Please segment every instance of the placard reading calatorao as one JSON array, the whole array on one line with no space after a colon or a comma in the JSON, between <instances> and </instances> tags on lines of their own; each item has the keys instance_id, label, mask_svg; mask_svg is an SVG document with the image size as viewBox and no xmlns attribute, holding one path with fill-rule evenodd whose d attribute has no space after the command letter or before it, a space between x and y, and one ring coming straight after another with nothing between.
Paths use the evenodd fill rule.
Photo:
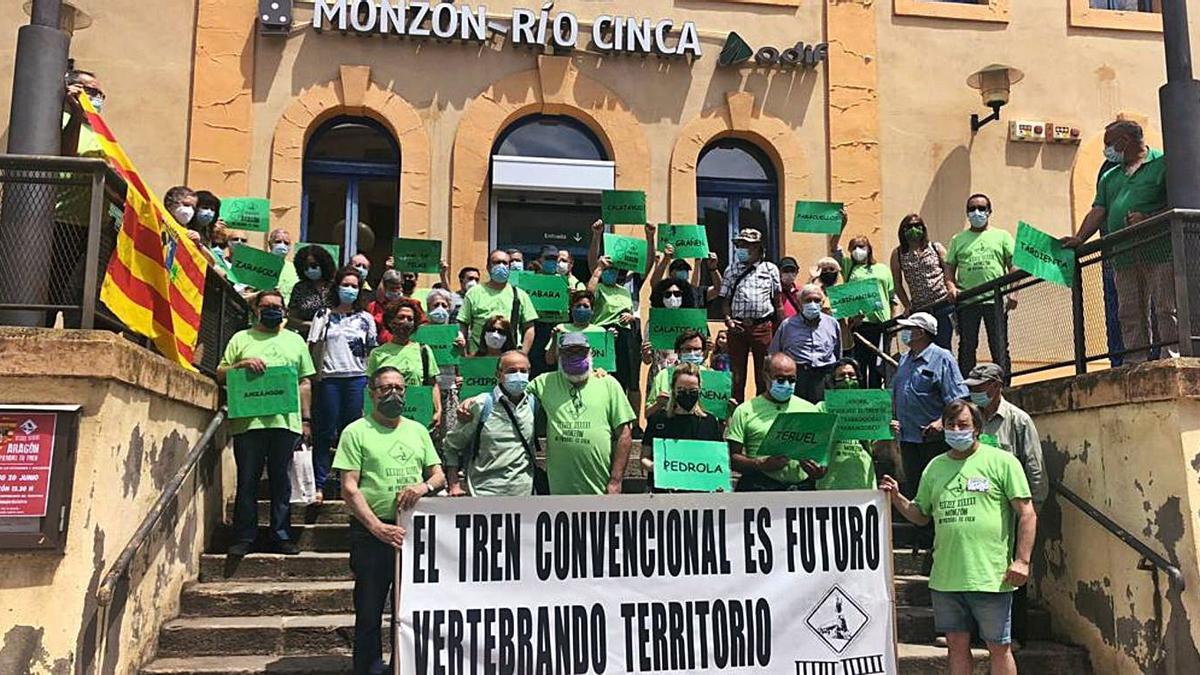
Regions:
<instances>
[{"instance_id":1,"label":"placard reading calatorao","mask_svg":"<svg viewBox=\"0 0 1200 675\"><path fill-rule=\"evenodd\" d=\"M881 492L872 491L736 495L632 495L616 497L425 499L401 523L408 528L397 585L400 627L396 659L402 673L520 674L687 673L747 672L786 675L809 672L847 674L896 673L888 508Z\"/></svg>"}]
</instances>

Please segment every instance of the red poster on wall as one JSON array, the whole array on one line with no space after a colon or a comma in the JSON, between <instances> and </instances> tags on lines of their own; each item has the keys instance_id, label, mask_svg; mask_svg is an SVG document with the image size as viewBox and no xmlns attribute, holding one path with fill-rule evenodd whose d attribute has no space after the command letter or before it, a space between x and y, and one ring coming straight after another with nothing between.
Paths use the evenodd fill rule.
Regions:
<instances>
[{"instance_id":1,"label":"red poster on wall","mask_svg":"<svg viewBox=\"0 0 1200 675\"><path fill-rule=\"evenodd\" d=\"M0 517L29 517L40 518L46 516L57 414L51 413L31 414L0 412Z\"/></svg>"}]
</instances>

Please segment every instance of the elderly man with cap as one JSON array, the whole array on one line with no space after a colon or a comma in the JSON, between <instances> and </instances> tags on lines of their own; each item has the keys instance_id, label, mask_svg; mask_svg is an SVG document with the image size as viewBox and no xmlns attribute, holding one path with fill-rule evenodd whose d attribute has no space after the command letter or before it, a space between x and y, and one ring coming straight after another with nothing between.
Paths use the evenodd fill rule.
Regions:
<instances>
[{"instance_id":1,"label":"elderly man with cap","mask_svg":"<svg viewBox=\"0 0 1200 675\"><path fill-rule=\"evenodd\" d=\"M789 256L781 259L779 265L781 280L782 296L782 309L785 320L801 313L802 303L800 297L802 284L797 283L797 277L799 270L799 265L795 258Z\"/></svg>"},{"instance_id":2,"label":"elderly man with cap","mask_svg":"<svg viewBox=\"0 0 1200 675\"><path fill-rule=\"evenodd\" d=\"M546 427L546 471L551 495L596 495L620 493L632 439L631 425L637 418L621 385L614 377L594 377L591 348L584 333L572 332L563 335L559 344L557 370L539 376L529 383L527 392L537 398L545 413Z\"/></svg>"},{"instance_id":3,"label":"elderly man with cap","mask_svg":"<svg viewBox=\"0 0 1200 675\"><path fill-rule=\"evenodd\" d=\"M721 289L723 315L728 334L728 348L733 376L732 397L739 401L745 400L745 387L749 370L747 359L753 355L758 393L767 388L764 365L776 323L782 322L782 288L779 267L764 259L764 244L762 231L748 228L738 232L734 239L734 255L725 273Z\"/></svg>"},{"instance_id":4,"label":"elderly man with cap","mask_svg":"<svg viewBox=\"0 0 1200 675\"><path fill-rule=\"evenodd\" d=\"M982 429L981 443L999 448L1015 456L1022 466L1029 485L1034 511L1039 512L1048 495L1049 485L1045 472L1040 436L1030 415L1003 397L1004 384L1007 374L998 364L984 362L971 370L965 382L970 392L970 399L981 411L984 422ZM1021 586L1013 593L1012 638L1021 643L1026 642L1027 586Z\"/></svg>"},{"instance_id":5,"label":"elderly man with cap","mask_svg":"<svg viewBox=\"0 0 1200 675\"><path fill-rule=\"evenodd\" d=\"M892 429L898 432L904 472L902 493L909 498L915 497L922 473L932 459L947 451L942 428L942 414L946 405L955 400L968 398L968 392L955 358L950 352L934 343L938 330L937 320L929 313L919 312L896 322L901 327L899 341L908 347L907 353L903 355L891 384L896 418ZM932 530L927 528L918 542L928 549L932 543Z\"/></svg>"},{"instance_id":6,"label":"elderly man with cap","mask_svg":"<svg viewBox=\"0 0 1200 675\"><path fill-rule=\"evenodd\" d=\"M784 320L775 334L769 347L769 354L782 352L792 357L797 367L796 395L812 403L823 400L826 377L832 370L842 353L840 323L822 310L825 294L817 284L807 284L799 292L800 314Z\"/></svg>"}]
</instances>

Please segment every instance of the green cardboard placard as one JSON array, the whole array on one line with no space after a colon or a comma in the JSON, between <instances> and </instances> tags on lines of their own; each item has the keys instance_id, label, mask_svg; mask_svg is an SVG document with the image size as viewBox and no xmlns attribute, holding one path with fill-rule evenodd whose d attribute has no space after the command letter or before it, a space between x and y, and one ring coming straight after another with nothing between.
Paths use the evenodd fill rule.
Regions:
<instances>
[{"instance_id":1,"label":"green cardboard placard","mask_svg":"<svg viewBox=\"0 0 1200 675\"><path fill-rule=\"evenodd\" d=\"M642 225L646 224L646 194L642 191L608 190L602 192L602 220L608 224L627 224Z\"/></svg>"},{"instance_id":2,"label":"green cardboard placard","mask_svg":"<svg viewBox=\"0 0 1200 675\"><path fill-rule=\"evenodd\" d=\"M688 329L698 330L703 336L708 337L707 310L700 308L677 309L659 308L650 308L648 327L648 338L655 350L673 350L676 336Z\"/></svg>"},{"instance_id":3,"label":"green cardboard placard","mask_svg":"<svg viewBox=\"0 0 1200 675\"><path fill-rule=\"evenodd\" d=\"M442 256L442 241L437 240L396 238L393 242L393 269L404 272L429 273L439 273Z\"/></svg>"},{"instance_id":4,"label":"green cardboard placard","mask_svg":"<svg viewBox=\"0 0 1200 675\"><path fill-rule=\"evenodd\" d=\"M434 412L433 393L433 386L406 386L405 403L402 413L403 417L416 421L427 427L431 424Z\"/></svg>"},{"instance_id":5,"label":"green cardboard placard","mask_svg":"<svg viewBox=\"0 0 1200 675\"><path fill-rule=\"evenodd\" d=\"M827 292L834 317L841 319L851 318L880 310L884 307L882 294L878 280L873 279L866 279L828 287Z\"/></svg>"},{"instance_id":6,"label":"green cardboard placard","mask_svg":"<svg viewBox=\"0 0 1200 675\"><path fill-rule=\"evenodd\" d=\"M237 282L259 290L268 290L275 289L278 285L280 274L287 261L283 257L259 250L248 245L233 246L231 269Z\"/></svg>"},{"instance_id":7,"label":"green cardboard placard","mask_svg":"<svg viewBox=\"0 0 1200 675\"><path fill-rule=\"evenodd\" d=\"M538 313L538 321L559 323L567 320L569 308L569 283L566 277L558 274L551 275L528 271L523 271L511 274L510 280L515 287L523 290L528 294L535 309Z\"/></svg>"},{"instance_id":8,"label":"green cardboard placard","mask_svg":"<svg viewBox=\"0 0 1200 675\"><path fill-rule=\"evenodd\" d=\"M823 466L828 466L831 447L837 421L836 415L825 413L782 413L776 417L757 453L758 456L772 456L781 455L796 460L809 459Z\"/></svg>"},{"instance_id":9,"label":"green cardboard placard","mask_svg":"<svg viewBox=\"0 0 1200 675\"><path fill-rule=\"evenodd\" d=\"M462 383L459 394L460 401L485 393L492 392L496 385L496 373L499 357L484 357L463 358L459 365L459 372L462 379Z\"/></svg>"},{"instance_id":10,"label":"green cardboard placard","mask_svg":"<svg viewBox=\"0 0 1200 675\"><path fill-rule=\"evenodd\" d=\"M842 220L843 204L836 202L797 201L794 208L793 232L839 235L842 230Z\"/></svg>"},{"instance_id":11,"label":"green cardboard placard","mask_svg":"<svg viewBox=\"0 0 1200 675\"><path fill-rule=\"evenodd\" d=\"M719 420L726 420L729 416L729 402L731 398L732 386L732 374L728 372L709 370L704 370L701 374L701 405L704 410Z\"/></svg>"},{"instance_id":12,"label":"green cardboard placard","mask_svg":"<svg viewBox=\"0 0 1200 675\"><path fill-rule=\"evenodd\" d=\"M418 327L411 339L420 344L429 346L439 367L447 365L456 365L460 363L462 357L459 348L453 344L460 331L458 324L439 325L435 324L425 324Z\"/></svg>"},{"instance_id":13,"label":"green cardboard placard","mask_svg":"<svg viewBox=\"0 0 1200 675\"><path fill-rule=\"evenodd\" d=\"M232 369L227 372L228 410L230 418L241 418L296 413L300 413L299 386L297 371L293 366L273 366L267 368L263 374L255 374L245 369Z\"/></svg>"},{"instance_id":14,"label":"green cardboard placard","mask_svg":"<svg viewBox=\"0 0 1200 675\"><path fill-rule=\"evenodd\" d=\"M583 333L587 339L592 351L593 369L603 369L610 373L615 373L616 366L615 340L612 333L607 330L601 331L591 331ZM559 345L565 333L558 336Z\"/></svg>"},{"instance_id":15,"label":"green cardboard placard","mask_svg":"<svg viewBox=\"0 0 1200 675\"><path fill-rule=\"evenodd\" d=\"M646 240L642 239L609 233L605 233L603 242L604 246L604 253L611 258L614 267L644 274L648 253Z\"/></svg>"},{"instance_id":16,"label":"green cardboard placard","mask_svg":"<svg viewBox=\"0 0 1200 675\"><path fill-rule=\"evenodd\" d=\"M297 247L297 251L307 246L317 246L326 250L334 260L335 266L339 267L342 265L341 256L341 249L340 245L315 242L301 242Z\"/></svg>"},{"instance_id":17,"label":"green cardboard placard","mask_svg":"<svg viewBox=\"0 0 1200 675\"><path fill-rule=\"evenodd\" d=\"M700 225L683 225L661 224L658 228L658 234L657 251L664 251L669 243L673 248L673 254L676 259L707 259L710 251L707 236L707 229Z\"/></svg>"},{"instance_id":18,"label":"green cardboard placard","mask_svg":"<svg viewBox=\"0 0 1200 675\"><path fill-rule=\"evenodd\" d=\"M268 199L262 198L242 197L244 198L226 198L221 203L220 215L225 224L229 228L252 232L268 232L270 228L270 203Z\"/></svg>"},{"instance_id":19,"label":"green cardboard placard","mask_svg":"<svg viewBox=\"0 0 1200 675\"><path fill-rule=\"evenodd\" d=\"M875 389L826 389L824 397L826 412L837 415L837 430L834 437L834 441L859 441L891 440L893 436L890 426L893 415L891 391Z\"/></svg>"},{"instance_id":20,"label":"green cardboard placard","mask_svg":"<svg viewBox=\"0 0 1200 675\"><path fill-rule=\"evenodd\" d=\"M1022 221L1019 222L1013 257L1013 265L1036 277L1052 283L1067 287L1072 287L1075 272L1076 254L1073 249L1064 248L1057 238L1051 236Z\"/></svg>"},{"instance_id":21,"label":"green cardboard placard","mask_svg":"<svg viewBox=\"0 0 1200 675\"><path fill-rule=\"evenodd\" d=\"M721 442L655 438L653 447L654 483L657 488L683 490L697 492L731 492L731 481L729 453L727 443Z\"/></svg>"}]
</instances>

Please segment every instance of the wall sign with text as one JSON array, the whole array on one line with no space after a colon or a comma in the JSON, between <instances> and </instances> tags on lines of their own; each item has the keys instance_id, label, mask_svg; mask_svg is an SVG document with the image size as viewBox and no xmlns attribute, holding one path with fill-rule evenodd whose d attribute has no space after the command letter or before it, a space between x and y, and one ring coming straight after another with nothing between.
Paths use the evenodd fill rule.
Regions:
<instances>
[{"instance_id":1,"label":"wall sign with text","mask_svg":"<svg viewBox=\"0 0 1200 675\"><path fill-rule=\"evenodd\" d=\"M75 462L79 414L80 407L75 405L0 405L0 549L38 549L63 550L68 521Z\"/></svg>"},{"instance_id":2,"label":"wall sign with text","mask_svg":"<svg viewBox=\"0 0 1200 675\"><path fill-rule=\"evenodd\" d=\"M799 41L792 47L784 49L768 46L764 46L755 51L737 32L730 32L719 57L719 65L723 67L739 66L753 59L758 66L767 67L777 66L785 68L813 68L820 63L828 60L828 43L808 44Z\"/></svg>"}]
</instances>

